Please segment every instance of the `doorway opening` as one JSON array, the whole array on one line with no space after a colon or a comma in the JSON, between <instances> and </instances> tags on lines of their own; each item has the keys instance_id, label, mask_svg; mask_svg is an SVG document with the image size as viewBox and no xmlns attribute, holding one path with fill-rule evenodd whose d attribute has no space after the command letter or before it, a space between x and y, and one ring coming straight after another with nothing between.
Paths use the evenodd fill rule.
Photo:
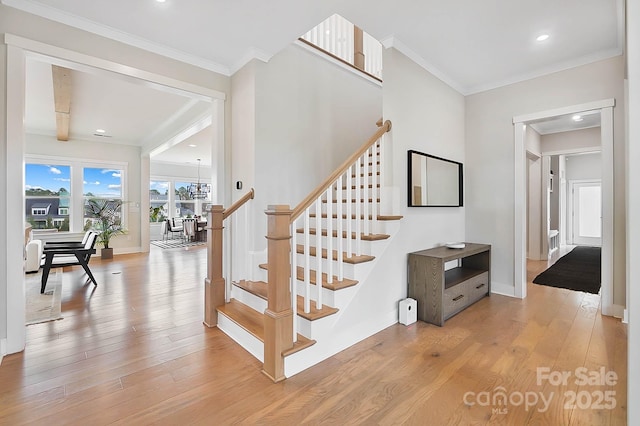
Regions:
<instances>
[{"instance_id":1,"label":"doorway opening","mask_svg":"<svg viewBox=\"0 0 640 426\"><path fill-rule=\"evenodd\" d=\"M526 133L527 127L556 118L569 118L586 113L590 115L597 115L600 122L602 180L601 185L602 217L601 233L602 255L601 291L602 313L606 315L613 315L613 166L613 107L616 103L613 99L599 101L550 110L514 117L515 167L514 175L515 185L514 224L514 282L515 286L514 295L521 298L526 297L526 266L527 224L526 220L527 204L527 172L528 162L526 154ZM549 162L545 161L542 173L545 178L550 176L551 167ZM547 211L548 205L547 197L543 197L543 213ZM542 238L543 253L545 251L544 242L548 242L547 238Z\"/></svg>"},{"instance_id":2,"label":"doorway opening","mask_svg":"<svg viewBox=\"0 0 640 426\"><path fill-rule=\"evenodd\" d=\"M28 60L44 60L57 65L82 71L99 73L143 85L157 87L161 90L188 93L197 98L210 100L212 106L209 111L215 127L211 150L217 162L211 176L212 185L216 190L216 200L224 201L225 194L224 141L224 106L225 94L208 88L198 86L161 75L126 66L106 60L8 34L4 38L7 48L7 140L12 141L7 147L6 155L8 167L7 174L14 177L18 181L24 181L24 166L25 138L24 125L26 64ZM7 237L9 243L7 249L7 282L6 293L2 299L11 302L6 304L7 331L6 342L2 340L3 352L14 353L23 350L25 345L25 299L23 286L22 255L23 229L17 226L8 228ZM140 247L148 247L149 241L148 219L146 213L150 207L147 195L130 204L129 210L132 215L141 217L135 222L139 232ZM139 187L131 189L133 193L147 194L149 190L149 149L142 148L139 158ZM6 195L8 204L17 206L24 205L24 185L15 185L10 187ZM24 223L24 208L8 209L6 223Z\"/></svg>"}]
</instances>

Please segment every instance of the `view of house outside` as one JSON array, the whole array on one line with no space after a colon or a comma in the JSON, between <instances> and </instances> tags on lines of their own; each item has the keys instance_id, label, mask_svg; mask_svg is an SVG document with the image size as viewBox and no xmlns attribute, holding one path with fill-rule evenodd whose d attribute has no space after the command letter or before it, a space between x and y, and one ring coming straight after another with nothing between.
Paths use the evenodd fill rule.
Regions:
<instances>
[{"instance_id":1,"label":"view of house outside","mask_svg":"<svg viewBox=\"0 0 640 426\"><path fill-rule=\"evenodd\" d=\"M28 163L25 166L25 219L34 229L47 230L55 232L81 231L71 229L71 218L76 214L82 214L84 227L90 226L93 220L86 211L79 212L80 203L75 201L77 194L71 194L72 176L77 176L82 179L83 192L82 197L84 206L89 198L114 199L122 200L122 170L110 168L98 168L84 167L77 171L71 165Z\"/></svg>"}]
</instances>

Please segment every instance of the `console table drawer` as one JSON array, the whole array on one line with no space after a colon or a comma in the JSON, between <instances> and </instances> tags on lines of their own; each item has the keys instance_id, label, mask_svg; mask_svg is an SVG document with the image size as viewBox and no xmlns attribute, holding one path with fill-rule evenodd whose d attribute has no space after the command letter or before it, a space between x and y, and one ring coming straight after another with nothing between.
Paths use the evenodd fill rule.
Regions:
<instances>
[{"instance_id":1,"label":"console table drawer","mask_svg":"<svg viewBox=\"0 0 640 426\"><path fill-rule=\"evenodd\" d=\"M417 300L417 319L440 326L444 325L445 321L479 300L491 292L491 246L486 244L466 243L460 249L444 246L408 253L408 283L407 296ZM452 267L444 267L448 264L450 266L452 261L456 261L457 265Z\"/></svg>"},{"instance_id":2,"label":"console table drawer","mask_svg":"<svg viewBox=\"0 0 640 426\"><path fill-rule=\"evenodd\" d=\"M467 283L465 282L444 290L443 299L443 309L445 318L449 317L463 309L469 302L469 295Z\"/></svg>"},{"instance_id":3,"label":"console table drawer","mask_svg":"<svg viewBox=\"0 0 640 426\"><path fill-rule=\"evenodd\" d=\"M468 287L469 301L472 302L476 301L487 295L489 286L488 278L488 271L481 274L468 280L466 284Z\"/></svg>"}]
</instances>

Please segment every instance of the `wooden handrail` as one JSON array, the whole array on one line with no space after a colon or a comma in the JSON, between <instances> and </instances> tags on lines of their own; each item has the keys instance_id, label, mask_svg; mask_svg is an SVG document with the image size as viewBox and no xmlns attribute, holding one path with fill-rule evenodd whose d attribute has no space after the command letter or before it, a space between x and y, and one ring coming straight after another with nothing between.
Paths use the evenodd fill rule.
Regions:
<instances>
[{"instance_id":1,"label":"wooden handrail","mask_svg":"<svg viewBox=\"0 0 640 426\"><path fill-rule=\"evenodd\" d=\"M339 166L335 171L292 210L291 221L292 222L298 218L304 211L308 207L331 185L362 155L364 154L369 147L382 137L382 135L390 130L392 125L390 120L386 120L382 126L352 155Z\"/></svg>"},{"instance_id":2,"label":"wooden handrail","mask_svg":"<svg viewBox=\"0 0 640 426\"><path fill-rule=\"evenodd\" d=\"M237 210L249 200L254 198L255 193L253 188L251 188L251 190L238 200L231 206L223 211L223 220L225 219Z\"/></svg>"}]
</instances>

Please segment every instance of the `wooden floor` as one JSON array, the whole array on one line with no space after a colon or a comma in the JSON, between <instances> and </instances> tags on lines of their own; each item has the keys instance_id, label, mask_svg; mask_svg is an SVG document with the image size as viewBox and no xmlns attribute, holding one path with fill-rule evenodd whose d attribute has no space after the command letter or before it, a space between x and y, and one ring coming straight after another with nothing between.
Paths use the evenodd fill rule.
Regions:
<instances>
[{"instance_id":1,"label":"wooden floor","mask_svg":"<svg viewBox=\"0 0 640 426\"><path fill-rule=\"evenodd\" d=\"M260 373L261 364L220 331L202 326L204 263L205 249L152 249L151 254L118 256L112 261L91 263L99 286L85 285L83 275L77 268L64 272L63 320L27 327L27 350L4 358L0 371L0 424L86 425L121 424L213 425L240 424L392 424L447 425L493 424L516 425L626 425L626 328L619 320L600 316L598 296L530 284L525 301L495 295L484 299L448 321L442 328L420 322L410 326L396 325L277 385ZM567 371L570 375L564 385L538 377L541 368L554 380ZM529 263L529 280L547 266L545 262ZM616 383L601 384L600 372L618 375ZM593 375L591 384L581 385L582 377L580 367Z\"/></svg>"}]
</instances>

